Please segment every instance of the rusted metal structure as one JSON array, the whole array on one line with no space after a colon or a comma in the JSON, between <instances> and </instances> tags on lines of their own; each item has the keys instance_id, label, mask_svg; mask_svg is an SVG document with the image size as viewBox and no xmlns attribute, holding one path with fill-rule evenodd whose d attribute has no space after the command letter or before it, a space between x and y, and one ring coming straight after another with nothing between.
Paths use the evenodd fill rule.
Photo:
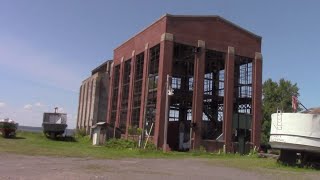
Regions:
<instances>
[{"instance_id":1,"label":"rusted metal structure","mask_svg":"<svg viewBox=\"0 0 320 180\"><path fill-rule=\"evenodd\" d=\"M171 149L179 150L179 141L183 138L183 143L189 144L188 148L196 149L203 145L207 150L216 150L224 148L228 152L243 151L249 147L260 147L262 76L261 38L254 34L218 16L184 16L167 14L114 50L114 61L111 68L107 123L120 128L124 135L128 135L128 127L139 127L151 133L153 142L159 147L163 147L164 139L165 114L169 115L167 143ZM166 114L166 75L170 76L169 84L174 90L174 95L169 97L169 110ZM182 132L184 136L178 136Z\"/></svg>"}]
</instances>

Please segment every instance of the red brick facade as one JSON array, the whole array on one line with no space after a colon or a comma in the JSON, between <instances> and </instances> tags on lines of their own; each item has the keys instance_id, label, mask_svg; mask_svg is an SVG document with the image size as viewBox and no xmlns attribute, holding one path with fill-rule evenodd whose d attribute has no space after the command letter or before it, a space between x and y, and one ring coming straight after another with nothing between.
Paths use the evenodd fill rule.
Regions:
<instances>
[{"instance_id":1,"label":"red brick facade","mask_svg":"<svg viewBox=\"0 0 320 180\"><path fill-rule=\"evenodd\" d=\"M171 77L178 72L176 56L176 49L180 44L190 47L194 47L194 60L192 63L194 73L188 81L192 83L190 93L192 96L192 109L189 104L185 105L192 114L192 120L188 120L190 127L193 122L196 126L191 129L191 148L197 148L204 146L211 150L218 149L210 146L210 141L217 141L214 137L208 142L204 137L202 128L208 121L203 119L205 101L204 98L204 87L207 81L203 80L207 72L207 52L210 50L223 54L224 58L224 82L221 98L223 98L223 104L219 103L223 108L223 125L222 130L223 140L226 150L230 152L234 150L232 148L234 125L234 113L242 112L236 108L243 105L237 101L236 95L241 100L246 99L237 92L242 83L237 81L242 77L241 72L241 67L246 63L240 62L236 59L249 59L250 69L252 69L252 77L249 71L251 83L248 83L248 92L253 94L245 97L251 101L246 103L249 109L246 113L252 117L250 129L245 131L251 132L250 138L250 144L258 147L260 143L261 119L262 74L261 37L257 36L218 16L185 16L165 15L148 27L130 39L114 50L114 62L112 68L111 83L109 93L108 111L107 122L115 121L115 125L119 127L120 118L122 118L121 113L127 113L125 117L122 121L126 121L125 130L124 132L127 136L129 127L133 121L133 108L138 102L140 105L140 111L134 118L139 118L139 127L143 128L149 115L153 113L152 122L153 141L157 147L162 147L163 143L164 131L166 95L166 77L168 73ZM115 117L111 115L114 94L112 85L114 80L115 72L115 67L120 65L119 82L119 86L117 98L117 111ZM136 58L141 52L144 56L142 71L142 83L138 84L135 77L139 69ZM169 136L171 134L177 134L178 130L173 128L177 126L173 119L169 124L168 139L172 139L172 143L177 144L176 137ZM125 76L130 76L129 92L124 92L122 84ZM119 110L124 108L122 102L124 93L128 93L128 101L126 111ZM187 122L188 118L181 113L187 114L186 109L180 108L179 119ZM171 104L182 105L183 99L170 97ZM131 66L129 75L125 73L124 67L127 60L131 60ZM141 89L141 96L140 101L134 94L134 88ZM235 75L239 75L239 79L235 79ZM240 125L238 119L238 131ZM182 77L178 82L182 81ZM150 123L146 126L150 127ZM219 71L223 70L221 67ZM152 89L154 85L156 88ZM151 105L154 103L155 107Z\"/></svg>"}]
</instances>

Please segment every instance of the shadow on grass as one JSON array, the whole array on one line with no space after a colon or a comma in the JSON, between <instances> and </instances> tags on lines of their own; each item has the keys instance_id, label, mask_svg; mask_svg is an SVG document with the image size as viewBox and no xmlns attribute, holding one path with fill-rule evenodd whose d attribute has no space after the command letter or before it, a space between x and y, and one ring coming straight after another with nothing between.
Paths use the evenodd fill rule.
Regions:
<instances>
[{"instance_id":1,"label":"shadow on grass","mask_svg":"<svg viewBox=\"0 0 320 180\"><path fill-rule=\"evenodd\" d=\"M9 139L14 139L18 140L23 139L27 139L24 137L12 137Z\"/></svg>"},{"instance_id":2,"label":"shadow on grass","mask_svg":"<svg viewBox=\"0 0 320 180\"><path fill-rule=\"evenodd\" d=\"M46 137L49 139L54 141L58 141L71 142L76 142L78 141L74 138L76 137L70 136L58 136L53 138L51 137Z\"/></svg>"},{"instance_id":3,"label":"shadow on grass","mask_svg":"<svg viewBox=\"0 0 320 180\"><path fill-rule=\"evenodd\" d=\"M9 139L18 140L23 139L27 139L24 137L4 137L2 138Z\"/></svg>"},{"instance_id":4,"label":"shadow on grass","mask_svg":"<svg viewBox=\"0 0 320 180\"><path fill-rule=\"evenodd\" d=\"M297 168L301 169L305 169L320 170L320 164L318 159L318 161L302 162L284 162L278 159L277 162L280 165L286 167Z\"/></svg>"}]
</instances>

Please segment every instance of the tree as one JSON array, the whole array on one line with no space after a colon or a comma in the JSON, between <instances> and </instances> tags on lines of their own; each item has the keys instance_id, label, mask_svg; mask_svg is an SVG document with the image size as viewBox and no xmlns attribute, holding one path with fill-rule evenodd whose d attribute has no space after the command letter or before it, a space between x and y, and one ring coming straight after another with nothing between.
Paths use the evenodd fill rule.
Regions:
<instances>
[{"instance_id":1,"label":"tree","mask_svg":"<svg viewBox=\"0 0 320 180\"><path fill-rule=\"evenodd\" d=\"M272 113L276 113L277 109L282 110L282 112L292 112L292 95L296 95L298 98L299 94L299 89L296 82L294 85L291 81L282 78L279 82L272 81L271 79L266 80L263 84L263 108L262 131L261 140L262 144L268 144L270 135L271 121L271 115ZM300 110L302 109L297 109Z\"/></svg>"}]
</instances>

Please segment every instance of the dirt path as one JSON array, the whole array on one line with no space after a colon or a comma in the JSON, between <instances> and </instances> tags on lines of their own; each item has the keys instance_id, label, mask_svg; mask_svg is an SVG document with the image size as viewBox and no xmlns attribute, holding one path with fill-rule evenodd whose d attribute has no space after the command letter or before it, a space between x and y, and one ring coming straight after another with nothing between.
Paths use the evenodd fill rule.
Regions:
<instances>
[{"instance_id":1,"label":"dirt path","mask_svg":"<svg viewBox=\"0 0 320 180\"><path fill-rule=\"evenodd\" d=\"M188 180L194 179L198 180L207 179L220 179L218 180L237 179L253 180L272 179L319 179L315 174L287 173L280 172L276 173L257 171L249 171L226 167L221 167L204 159L133 159L111 160L102 160L83 158L69 158L55 157L33 156L26 156L10 154L0 154L0 179L11 179L9 180L22 179L77 179L108 180L121 179L135 180L146 179L155 180L160 179L171 180Z\"/></svg>"}]
</instances>

